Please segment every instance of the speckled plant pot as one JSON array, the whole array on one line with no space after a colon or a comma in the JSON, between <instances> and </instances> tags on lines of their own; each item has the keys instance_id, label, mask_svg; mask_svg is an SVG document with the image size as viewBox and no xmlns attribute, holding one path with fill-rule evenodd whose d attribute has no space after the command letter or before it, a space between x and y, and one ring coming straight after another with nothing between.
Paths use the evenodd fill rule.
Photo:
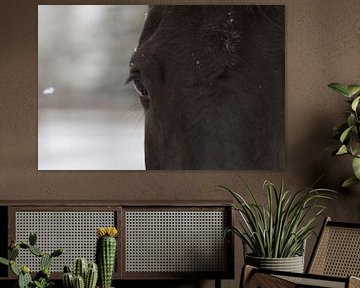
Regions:
<instances>
[{"instance_id":1,"label":"speckled plant pot","mask_svg":"<svg viewBox=\"0 0 360 288\"><path fill-rule=\"evenodd\" d=\"M268 269L278 271L282 271L302 273L304 272L304 256L298 256L286 258L269 258L257 257L249 255L246 255L245 259L245 263L252 266L264 269Z\"/></svg>"}]
</instances>

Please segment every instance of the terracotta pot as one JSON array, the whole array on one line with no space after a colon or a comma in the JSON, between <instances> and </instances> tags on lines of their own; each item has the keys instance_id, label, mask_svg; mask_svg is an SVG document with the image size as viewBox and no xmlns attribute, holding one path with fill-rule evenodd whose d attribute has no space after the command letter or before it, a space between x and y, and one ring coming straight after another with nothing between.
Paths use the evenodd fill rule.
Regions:
<instances>
[{"instance_id":1,"label":"terracotta pot","mask_svg":"<svg viewBox=\"0 0 360 288\"><path fill-rule=\"evenodd\" d=\"M278 271L282 271L302 273L304 272L304 256L298 256L286 258L269 258L257 257L249 255L246 255L245 259L245 263L252 266L260 268Z\"/></svg>"}]
</instances>

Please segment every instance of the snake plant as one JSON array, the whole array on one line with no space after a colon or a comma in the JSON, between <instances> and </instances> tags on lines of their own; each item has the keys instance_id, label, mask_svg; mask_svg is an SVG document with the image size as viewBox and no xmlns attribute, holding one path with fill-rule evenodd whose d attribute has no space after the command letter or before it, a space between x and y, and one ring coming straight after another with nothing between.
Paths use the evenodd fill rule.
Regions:
<instances>
[{"instance_id":1,"label":"snake plant","mask_svg":"<svg viewBox=\"0 0 360 288\"><path fill-rule=\"evenodd\" d=\"M332 199L332 195L334 191L327 189L304 188L295 193L285 190L283 184L278 188L268 180L265 181L263 186L266 191L267 197L267 201L266 205L261 205L256 199L254 194L242 178L245 190L252 201L246 201L243 196L231 189L224 186L218 186L223 190L229 192L234 198L237 203L232 206L240 215L239 227L228 227L225 231L225 235L232 232L243 240L244 245L248 246L252 252L252 256L258 257L275 258L282 258L293 257L301 254L305 240L310 237L317 225L315 220L320 216L324 214L326 207L318 204L318 200L325 199Z\"/></svg>"}]
</instances>

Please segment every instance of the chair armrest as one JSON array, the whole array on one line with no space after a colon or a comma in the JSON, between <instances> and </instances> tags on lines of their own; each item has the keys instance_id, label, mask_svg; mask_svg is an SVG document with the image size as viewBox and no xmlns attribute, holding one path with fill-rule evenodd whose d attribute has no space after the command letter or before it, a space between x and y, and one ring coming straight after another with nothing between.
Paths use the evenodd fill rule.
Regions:
<instances>
[{"instance_id":1,"label":"chair armrest","mask_svg":"<svg viewBox=\"0 0 360 288\"><path fill-rule=\"evenodd\" d=\"M349 286L347 287L352 288L360 288L360 278L352 276L350 276L349 279Z\"/></svg>"},{"instance_id":2,"label":"chair armrest","mask_svg":"<svg viewBox=\"0 0 360 288\"><path fill-rule=\"evenodd\" d=\"M295 288L296 284L289 281L272 275L267 273L262 273L261 270L256 268L249 265L243 267L240 286L242 288L259 288L257 287L266 288L282 287L285 288Z\"/></svg>"},{"instance_id":3,"label":"chair armrest","mask_svg":"<svg viewBox=\"0 0 360 288\"><path fill-rule=\"evenodd\" d=\"M264 288L281 287L285 288L300 287L308 287L339 288L343 288L347 287L352 288L360 288L360 279L355 277L337 277L321 275L286 272L275 271L256 268L248 265L243 268L243 271L241 281L241 288L251 288L256 287Z\"/></svg>"}]
</instances>

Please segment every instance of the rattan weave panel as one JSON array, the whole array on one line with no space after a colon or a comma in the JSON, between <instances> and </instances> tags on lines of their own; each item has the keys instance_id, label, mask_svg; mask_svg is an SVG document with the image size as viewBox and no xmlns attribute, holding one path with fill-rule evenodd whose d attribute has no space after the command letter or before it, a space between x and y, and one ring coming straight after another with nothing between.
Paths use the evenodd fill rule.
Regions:
<instances>
[{"instance_id":1,"label":"rattan weave panel","mask_svg":"<svg viewBox=\"0 0 360 288\"><path fill-rule=\"evenodd\" d=\"M309 272L315 274L337 276L353 276L360 277L360 229L349 228L345 227L338 227L326 226L323 233L323 238L319 244L317 253Z\"/></svg>"},{"instance_id":2,"label":"rattan weave panel","mask_svg":"<svg viewBox=\"0 0 360 288\"><path fill-rule=\"evenodd\" d=\"M225 215L224 211L197 211L181 210L177 211L173 210L169 211L155 210L142 210L138 211L126 211L125 218L126 224L126 262L125 272L221 272L226 271L226 252L223 237L223 233L226 223Z\"/></svg>"},{"instance_id":3,"label":"rattan weave panel","mask_svg":"<svg viewBox=\"0 0 360 288\"><path fill-rule=\"evenodd\" d=\"M337 281L326 280L320 279L306 278L291 276L281 276L277 275L277 277L291 282L297 285L296 287L304 287L309 286L313 287L340 288L345 288L345 281L341 282Z\"/></svg>"},{"instance_id":4,"label":"rattan weave panel","mask_svg":"<svg viewBox=\"0 0 360 288\"><path fill-rule=\"evenodd\" d=\"M295 283L291 282L288 281L279 277L274 276L270 274L260 273L256 273L251 277L250 281L248 281L244 287L249 288L261 288L265 287L267 288L272 287L277 288L275 287L288 288L295 288L297 287Z\"/></svg>"},{"instance_id":5,"label":"rattan weave panel","mask_svg":"<svg viewBox=\"0 0 360 288\"><path fill-rule=\"evenodd\" d=\"M51 272L62 272L64 265L72 265L74 259L81 257L85 257L91 260L95 260L96 236L96 228L104 226L115 226L115 211L16 211L16 240L27 242L30 231L35 231L38 236L38 246L44 251L50 253L59 248L65 248L65 253L54 260L50 268ZM27 251L21 251L18 258L18 262L28 265L31 271L38 271L39 267L40 259Z\"/></svg>"}]
</instances>

